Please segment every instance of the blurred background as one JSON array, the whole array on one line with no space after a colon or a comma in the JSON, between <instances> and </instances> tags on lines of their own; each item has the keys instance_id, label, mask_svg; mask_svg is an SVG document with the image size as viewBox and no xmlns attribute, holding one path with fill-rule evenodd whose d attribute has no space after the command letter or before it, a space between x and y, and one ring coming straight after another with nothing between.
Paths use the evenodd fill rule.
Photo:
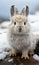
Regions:
<instances>
[{"instance_id":1,"label":"blurred background","mask_svg":"<svg viewBox=\"0 0 39 65\"><path fill-rule=\"evenodd\" d=\"M0 23L2 19L5 20L9 20L10 16L10 9L11 5L16 5L16 7L17 7L19 11L21 11L24 5L28 5L29 6L30 14L35 14L36 11L39 11L39 0L0 0Z\"/></svg>"}]
</instances>

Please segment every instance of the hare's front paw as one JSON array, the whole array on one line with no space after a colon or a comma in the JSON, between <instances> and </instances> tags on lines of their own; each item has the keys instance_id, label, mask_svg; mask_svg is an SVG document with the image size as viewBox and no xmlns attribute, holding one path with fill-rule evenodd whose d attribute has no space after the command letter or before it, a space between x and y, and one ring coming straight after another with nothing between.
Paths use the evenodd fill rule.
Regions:
<instances>
[{"instance_id":1,"label":"hare's front paw","mask_svg":"<svg viewBox=\"0 0 39 65\"><path fill-rule=\"evenodd\" d=\"M28 52L24 52L23 51L21 59L22 58L29 59Z\"/></svg>"},{"instance_id":2,"label":"hare's front paw","mask_svg":"<svg viewBox=\"0 0 39 65\"><path fill-rule=\"evenodd\" d=\"M9 55L10 56L16 56L16 52L17 53L15 49L11 51Z\"/></svg>"}]
</instances>

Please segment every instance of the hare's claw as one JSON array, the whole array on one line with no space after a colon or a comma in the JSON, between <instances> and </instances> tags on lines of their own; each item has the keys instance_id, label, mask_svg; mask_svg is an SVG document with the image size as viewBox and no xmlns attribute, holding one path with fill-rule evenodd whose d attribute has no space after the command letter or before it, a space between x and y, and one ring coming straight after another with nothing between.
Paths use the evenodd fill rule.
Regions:
<instances>
[{"instance_id":1,"label":"hare's claw","mask_svg":"<svg viewBox=\"0 0 39 65\"><path fill-rule=\"evenodd\" d=\"M16 56L16 50L14 50L10 52L9 56Z\"/></svg>"},{"instance_id":2,"label":"hare's claw","mask_svg":"<svg viewBox=\"0 0 39 65\"><path fill-rule=\"evenodd\" d=\"M27 52L23 53L21 58L29 59L29 57L27 53L25 53Z\"/></svg>"}]
</instances>

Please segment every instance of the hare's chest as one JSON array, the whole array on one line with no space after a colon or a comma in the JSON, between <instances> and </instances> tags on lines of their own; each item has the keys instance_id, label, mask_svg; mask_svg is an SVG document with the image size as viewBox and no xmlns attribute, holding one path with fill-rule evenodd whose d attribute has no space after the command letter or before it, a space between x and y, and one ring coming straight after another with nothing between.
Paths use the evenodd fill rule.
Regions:
<instances>
[{"instance_id":1,"label":"hare's chest","mask_svg":"<svg viewBox=\"0 0 39 65\"><path fill-rule=\"evenodd\" d=\"M14 38L14 48L22 50L23 49L28 47L29 45L29 40L27 36L23 36L17 37L19 36L15 37Z\"/></svg>"},{"instance_id":2,"label":"hare's chest","mask_svg":"<svg viewBox=\"0 0 39 65\"><path fill-rule=\"evenodd\" d=\"M14 44L17 46L21 46L19 47L24 46L26 45L27 47L29 39L27 36L15 36L14 38L13 36Z\"/></svg>"}]
</instances>

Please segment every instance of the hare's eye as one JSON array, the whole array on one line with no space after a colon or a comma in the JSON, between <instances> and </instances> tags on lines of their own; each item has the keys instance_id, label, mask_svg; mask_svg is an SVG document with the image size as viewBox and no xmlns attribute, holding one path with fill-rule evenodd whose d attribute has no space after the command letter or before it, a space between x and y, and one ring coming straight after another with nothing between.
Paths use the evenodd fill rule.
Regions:
<instances>
[{"instance_id":1,"label":"hare's eye","mask_svg":"<svg viewBox=\"0 0 39 65\"><path fill-rule=\"evenodd\" d=\"M16 25L16 22L14 22L14 25Z\"/></svg>"},{"instance_id":2,"label":"hare's eye","mask_svg":"<svg viewBox=\"0 0 39 65\"><path fill-rule=\"evenodd\" d=\"M24 25L26 25L26 22L24 22Z\"/></svg>"}]
</instances>

